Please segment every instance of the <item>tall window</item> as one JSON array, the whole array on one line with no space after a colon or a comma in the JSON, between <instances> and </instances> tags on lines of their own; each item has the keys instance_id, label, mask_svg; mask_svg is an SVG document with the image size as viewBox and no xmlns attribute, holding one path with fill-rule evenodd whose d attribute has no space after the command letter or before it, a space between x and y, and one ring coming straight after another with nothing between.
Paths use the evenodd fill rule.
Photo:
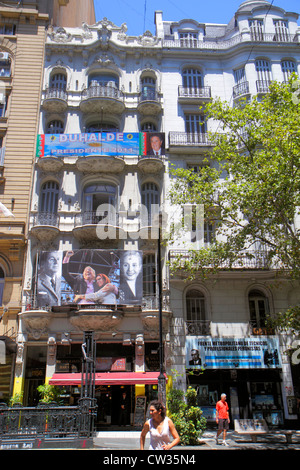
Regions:
<instances>
[{"instance_id":1,"label":"tall window","mask_svg":"<svg viewBox=\"0 0 300 470\"><path fill-rule=\"evenodd\" d=\"M275 35L276 33L275 39L278 41L285 42L289 41L288 24L288 22L283 20L274 20L275 30Z\"/></svg>"},{"instance_id":2,"label":"tall window","mask_svg":"<svg viewBox=\"0 0 300 470\"><path fill-rule=\"evenodd\" d=\"M294 61L289 60L285 60L281 62L281 66L284 78L284 82L287 82L292 73L296 73L296 65Z\"/></svg>"},{"instance_id":3,"label":"tall window","mask_svg":"<svg viewBox=\"0 0 300 470\"><path fill-rule=\"evenodd\" d=\"M142 211L141 215L142 219L142 224L152 225L154 216L159 213L159 202L160 204L159 190L158 186L152 182L148 182L143 185L141 189L142 201Z\"/></svg>"},{"instance_id":4,"label":"tall window","mask_svg":"<svg viewBox=\"0 0 300 470\"><path fill-rule=\"evenodd\" d=\"M255 61L257 76L258 80L257 81L257 91L263 93L267 93L269 90L269 85L272 79L271 68L269 61L263 59L259 59Z\"/></svg>"},{"instance_id":5,"label":"tall window","mask_svg":"<svg viewBox=\"0 0 300 470\"><path fill-rule=\"evenodd\" d=\"M119 88L119 77L113 74L109 74L93 73L88 78L88 86L105 86L109 87Z\"/></svg>"},{"instance_id":6,"label":"tall window","mask_svg":"<svg viewBox=\"0 0 300 470\"><path fill-rule=\"evenodd\" d=\"M141 79L141 99L144 100L155 100L156 96L156 81L153 77L147 76L146 76Z\"/></svg>"},{"instance_id":7,"label":"tall window","mask_svg":"<svg viewBox=\"0 0 300 470\"><path fill-rule=\"evenodd\" d=\"M201 321L205 320L206 315L205 308L205 299L204 295L200 290L196 289L190 289L186 295L186 320L189 322L194 322Z\"/></svg>"},{"instance_id":8,"label":"tall window","mask_svg":"<svg viewBox=\"0 0 300 470\"><path fill-rule=\"evenodd\" d=\"M246 79L245 67L244 66L240 68L235 70L234 69L234 73L235 85L233 90L234 92L234 96L239 96L245 94L249 92L249 88L248 83Z\"/></svg>"},{"instance_id":9,"label":"tall window","mask_svg":"<svg viewBox=\"0 0 300 470\"><path fill-rule=\"evenodd\" d=\"M115 186L108 184L93 184L85 187L83 197L83 211L84 223L90 223L95 224L103 220L108 223L115 224L116 222L116 211L117 189Z\"/></svg>"},{"instance_id":10,"label":"tall window","mask_svg":"<svg viewBox=\"0 0 300 470\"><path fill-rule=\"evenodd\" d=\"M156 295L156 258L155 254L149 254L143 257L143 296L148 297L152 297Z\"/></svg>"},{"instance_id":11,"label":"tall window","mask_svg":"<svg viewBox=\"0 0 300 470\"><path fill-rule=\"evenodd\" d=\"M184 70L182 75L183 79L183 84L184 88L186 88L191 91L195 89L197 90L203 86L203 81L201 72L199 70L191 68L188 68Z\"/></svg>"},{"instance_id":12,"label":"tall window","mask_svg":"<svg viewBox=\"0 0 300 470\"><path fill-rule=\"evenodd\" d=\"M44 183L41 189L40 206L40 212L47 213L55 214L57 213L58 205L58 201L59 187L57 183L53 181L46 181L48 182Z\"/></svg>"},{"instance_id":13,"label":"tall window","mask_svg":"<svg viewBox=\"0 0 300 470\"><path fill-rule=\"evenodd\" d=\"M249 20L249 26L251 34L251 37L252 41L263 41L263 29L264 27L263 20L255 19L253 20Z\"/></svg>"},{"instance_id":14,"label":"tall window","mask_svg":"<svg viewBox=\"0 0 300 470\"><path fill-rule=\"evenodd\" d=\"M252 290L249 294L249 299L248 297L249 302L250 320L253 326L260 328L266 326L266 317L269 312L269 306L267 297L263 293L258 290Z\"/></svg>"}]
</instances>

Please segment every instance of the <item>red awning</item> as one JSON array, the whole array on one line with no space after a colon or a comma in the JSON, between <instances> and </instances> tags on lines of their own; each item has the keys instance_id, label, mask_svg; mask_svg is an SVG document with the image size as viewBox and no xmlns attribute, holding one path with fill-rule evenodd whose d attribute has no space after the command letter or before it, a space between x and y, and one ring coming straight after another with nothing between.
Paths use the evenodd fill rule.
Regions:
<instances>
[{"instance_id":1,"label":"red awning","mask_svg":"<svg viewBox=\"0 0 300 470\"><path fill-rule=\"evenodd\" d=\"M157 384L158 380L159 372L108 372L104 373L95 373L95 385L118 385L153 384ZM71 385L81 385L81 373L55 373L51 379L49 380L49 384L54 385L60 385L64 386ZM165 376L167 381L166 374Z\"/></svg>"}]
</instances>

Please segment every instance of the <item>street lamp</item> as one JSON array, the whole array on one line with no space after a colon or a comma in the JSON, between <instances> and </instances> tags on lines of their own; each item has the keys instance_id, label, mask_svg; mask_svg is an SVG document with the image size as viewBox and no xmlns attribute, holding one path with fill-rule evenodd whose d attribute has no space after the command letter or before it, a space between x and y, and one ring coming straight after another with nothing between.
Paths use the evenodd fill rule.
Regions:
<instances>
[{"instance_id":1,"label":"street lamp","mask_svg":"<svg viewBox=\"0 0 300 470\"><path fill-rule=\"evenodd\" d=\"M162 217L162 213L160 210L159 215L158 224L157 259L158 287L159 297L159 353L160 373L158 379L158 400L166 406L166 379L164 373L163 335L162 328L162 277L161 254L161 239Z\"/></svg>"}]
</instances>

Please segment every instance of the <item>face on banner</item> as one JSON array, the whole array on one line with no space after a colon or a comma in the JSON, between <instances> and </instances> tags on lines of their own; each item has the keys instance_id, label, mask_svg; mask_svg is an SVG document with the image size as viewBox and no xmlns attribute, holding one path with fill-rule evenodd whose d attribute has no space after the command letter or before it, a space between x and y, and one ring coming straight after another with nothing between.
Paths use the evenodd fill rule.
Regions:
<instances>
[{"instance_id":1,"label":"face on banner","mask_svg":"<svg viewBox=\"0 0 300 470\"><path fill-rule=\"evenodd\" d=\"M114 250L78 250L63 252L41 252L39 259L38 275L36 287L37 306L41 307L74 304L89 304L93 305L102 304L108 305L123 304L142 304L142 252L138 251Z\"/></svg>"}]
</instances>

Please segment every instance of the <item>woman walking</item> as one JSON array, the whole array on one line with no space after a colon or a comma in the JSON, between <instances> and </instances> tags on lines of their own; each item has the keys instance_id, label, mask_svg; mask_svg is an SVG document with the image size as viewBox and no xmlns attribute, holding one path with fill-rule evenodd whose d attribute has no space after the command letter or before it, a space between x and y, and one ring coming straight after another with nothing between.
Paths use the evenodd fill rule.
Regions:
<instances>
[{"instance_id":1,"label":"woman walking","mask_svg":"<svg viewBox=\"0 0 300 470\"><path fill-rule=\"evenodd\" d=\"M140 440L140 449L144 450L145 439L148 432L150 433L150 450L168 450L180 443L180 438L172 421L172 420L166 417L164 405L158 401L153 401L150 405L150 414L151 418L145 423L141 433ZM170 434L173 438L173 440L170 439Z\"/></svg>"}]
</instances>

